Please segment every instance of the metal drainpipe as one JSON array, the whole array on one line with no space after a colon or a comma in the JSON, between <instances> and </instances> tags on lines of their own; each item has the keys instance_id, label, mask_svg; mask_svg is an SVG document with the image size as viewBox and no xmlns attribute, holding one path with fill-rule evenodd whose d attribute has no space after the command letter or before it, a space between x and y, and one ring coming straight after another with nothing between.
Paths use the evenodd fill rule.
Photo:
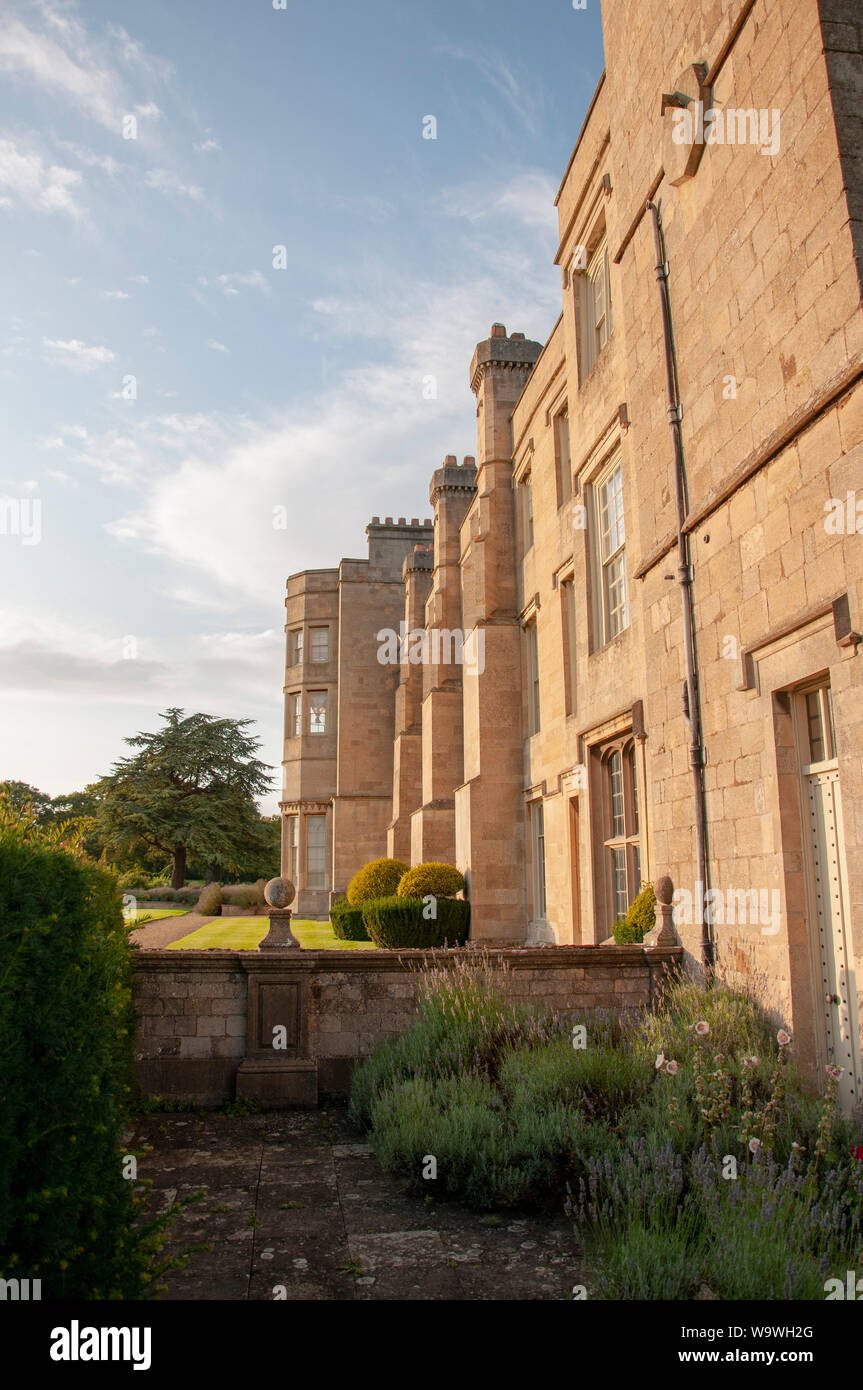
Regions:
<instances>
[{"instance_id":1,"label":"metal drainpipe","mask_svg":"<svg viewBox=\"0 0 863 1390\"><path fill-rule=\"evenodd\" d=\"M678 379L674 350L665 245L659 208L652 200L645 204L652 214L656 262L656 275L661 295L668 402L668 414L673 440L676 491L678 568L677 575L681 593L683 616L686 712L690 731L690 764L692 771L695 806L696 859L701 891L700 909L702 962L707 970L712 970L714 962L714 946L710 914L705 911L704 895L708 885L708 873L704 773L705 755L701 732L700 698L694 642L693 575L688 537L684 531L687 506Z\"/></svg>"}]
</instances>

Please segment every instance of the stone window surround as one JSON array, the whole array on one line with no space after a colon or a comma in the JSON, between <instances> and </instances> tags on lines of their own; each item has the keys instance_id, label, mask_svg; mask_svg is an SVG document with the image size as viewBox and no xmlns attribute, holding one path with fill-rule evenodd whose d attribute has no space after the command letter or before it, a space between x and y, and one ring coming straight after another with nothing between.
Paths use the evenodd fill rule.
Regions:
<instances>
[{"instance_id":1,"label":"stone window surround","mask_svg":"<svg viewBox=\"0 0 863 1390\"><path fill-rule=\"evenodd\" d=\"M579 390L584 387L608 347L612 337L614 325L611 290L611 256L604 208L595 212L589 227L575 246L584 246L586 254L586 265L582 267L571 266L570 276L574 300L578 375ZM606 334L604 342L598 349L594 343L588 341L588 327L593 328L593 315L588 313L592 289L591 282L602 275L605 300ZM603 259L602 266L597 267L597 258L601 254Z\"/></svg>"},{"instance_id":2,"label":"stone window surround","mask_svg":"<svg viewBox=\"0 0 863 1390\"><path fill-rule=\"evenodd\" d=\"M530 788L525 808L529 832L528 839L529 848L528 861L528 886L529 918L532 923L546 923L547 917L545 846L544 803L545 784L540 788ZM542 860L539 859L539 843L542 839ZM540 815L542 818L540 834Z\"/></svg>"},{"instance_id":3,"label":"stone window surround","mask_svg":"<svg viewBox=\"0 0 863 1390\"><path fill-rule=\"evenodd\" d=\"M590 606L590 638L589 649L591 654L607 647L630 628L632 616L629 594L629 576L627 564L626 491L624 463L619 434L614 443L604 452L583 485L587 508L586 544L591 601ZM622 551L627 592L626 621L616 634L608 632L608 617L606 612L603 568L600 556L599 516L596 497L598 488L614 470L617 465L621 470L621 499L623 507L624 535Z\"/></svg>"},{"instance_id":4,"label":"stone window surround","mask_svg":"<svg viewBox=\"0 0 863 1390\"><path fill-rule=\"evenodd\" d=\"M623 849L625 856L627 906L632 902L644 879L645 869L641 838L643 822L642 792L644 779L641 770L638 743L631 727L618 735L595 746L592 750L597 795L594 818L595 850L600 861L600 871L596 877L597 917L610 928L619 915L609 851ZM611 762L615 754L620 754L621 764L624 825L621 834L615 834L612 803Z\"/></svg>"},{"instance_id":5,"label":"stone window surround","mask_svg":"<svg viewBox=\"0 0 863 1390\"><path fill-rule=\"evenodd\" d=\"M286 736L290 739L302 737L302 691L289 692L287 705L288 715L288 732Z\"/></svg>"},{"instance_id":6,"label":"stone window surround","mask_svg":"<svg viewBox=\"0 0 863 1390\"><path fill-rule=\"evenodd\" d=\"M303 664L304 632L303 624L296 627L288 629L289 665L295 666Z\"/></svg>"},{"instance_id":7,"label":"stone window surround","mask_svg":"<svg viewBox=\"0 0 863 1390\"><path fill-rule=\"evenodd\" d=\"M552 422L555 468L555 476L558 511L569 502L573 494L574 485L573 480L571 439L568 402L565 397L563 403L552 413ZM564 428L566 432L566 458L562 447Z\"/></svg>"},{"instance_id":8,"label":"stone window surround","mask_svg":"<svg viewBox=\"0 0 863 1390\"><path fill-rule=\"evenodd\" d=\"M296 878L293 880L298 891L307 889L307 862L308 856L307 823L310 818L317 817L326 821L324 871L326 880L328 876L331 849L330 838L330 802L325 800L301 799L280 802L283 815L288 825L285 842L289 856L291 851L290 836L290 821L295 820L297 832L296 855Z\"/></svg>"},{"instance_id":9,"label":"stone window surround","mask_svg":"<svg viewBox=\"0 0 863 1390\"><path fill-rule=\"evenodd\" d=\"M316 624L309 627L311 665L322 665L329 663L331 652L331 630L329 624ZM316 655L315 644L315 637L324 634L326 638L325 656Z\"/></svg>"},{"instance_id":10,"label":"stone window surround","mask_svg":"<svg viewBox=\"0 0 863 1390\"><path fill-rule=\"evenodd\" d=\"M321 689L309 690L309 736L321 737L329 733L329 691L326 687ZM322 727L317 729L313 727L315 697L324 696L323 705L323 714Z\"/></svg>"},{"instance_id":11,"label":"stone window surround","mask_svg":"<svg viewBox=\"0 0 863 1390\"><path fill-rule=\"evenodd\" d=\"M328 888L327 877L327 844L328 836L327 817L325 813L317 812L304 814L305 866L305 887L312 889L324 889ZM322 852L320 871L320 882L311 882L311 852L314 850ZM312 822L317 826L323 823L322 845L312 845L309 834Z\"/></svg>"},{"instance_id":12,"label":"stone window surround","mask_svg":"<svg viewBox=\"0 0 863 1390\"><path fill-rule=\"evenodd\" d=\"M603 790L598 774L599 755L606 746L632 739L636 745L639 835L642 882L648 882L656 871L652 861L652 844L647 802L648 771L642 701L638 700L598 723L580 730L578 736L578 764L587 768L586 788L579 793L584 802L591 853L583 863L584 875L582 883L583 902L593 902L593 916L595 924L604 918L598 898L605 894L604 879L604 841L602 836Z\"/></svg>"},{"instance_id":13,"label":"stone window surround","mask_svg":"<svg viewBox=\"0 0 863 1390\"><path fill-rule=\"evenodd\" d=\"M528 606L529 612L521 623L523 633L525 674L526 716L526 738L532 738L541 731L541 711L538 630L538 595L535 595Z\"/></svg>"}]
</instances>

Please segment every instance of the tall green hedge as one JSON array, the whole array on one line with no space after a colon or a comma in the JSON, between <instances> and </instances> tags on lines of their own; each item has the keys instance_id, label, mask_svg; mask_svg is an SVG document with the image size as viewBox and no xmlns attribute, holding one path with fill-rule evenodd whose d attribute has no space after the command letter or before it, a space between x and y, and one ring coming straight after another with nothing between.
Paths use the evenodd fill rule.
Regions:
<instances>
[{"instance_id":1,"label":"tall green hedge","mask_svg":"<svg viewBox=\"0 0 863 1390\"><path fill-rule=\"evenodd\" d=\"M131 1085L135 1028L131 989L130 950L115 878L66 849L38 843L24 828L0 822L0 1278L41 1278L43 1299L141 1298L148 1287L152 1234L138 1225L139 1201L133 1194L134 1183L123 1176L121 1137Z\"/></svg>"}]
</instances>

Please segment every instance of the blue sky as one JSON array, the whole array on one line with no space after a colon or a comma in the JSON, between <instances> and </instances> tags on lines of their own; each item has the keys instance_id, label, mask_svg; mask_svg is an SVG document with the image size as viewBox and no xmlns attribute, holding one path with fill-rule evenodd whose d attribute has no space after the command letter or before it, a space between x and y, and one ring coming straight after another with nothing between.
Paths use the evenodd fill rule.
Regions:
<instances>
[{"instance_id":1,"label":"blue sky","mask_svg":"<svg viewBox=\"0 0 863 1390\"><path fill-rule=\"evenodd\" d=\"M599 0L575 11L570 0L445 0L429 3L273 0L5 0L0 18L0 394L0 776L23 779L54 795L84 786L126 752L123 736L155 725L168 705L257 720L266 762L281 761L284 583L288 574L366 553L364 529L372 514L427 516L429 475L447 453L475 453L475 403L466 380L472 348L495 320L544 341L560 310L554 196L603 65ZM422 138L427 115L437 120L436 140ZM436 400L423 393L428 376L437 378ZM284 269L274 266L273 247L284 247Z\"/></svg>"}]
</instances>

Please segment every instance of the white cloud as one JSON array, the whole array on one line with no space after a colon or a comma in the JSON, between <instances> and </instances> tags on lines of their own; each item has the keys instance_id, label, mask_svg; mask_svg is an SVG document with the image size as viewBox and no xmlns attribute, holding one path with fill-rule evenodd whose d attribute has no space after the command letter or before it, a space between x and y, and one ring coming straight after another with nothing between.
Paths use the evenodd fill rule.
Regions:
<instances>
[{"instance_id":1,"label":"white cloud","mask_svg":"<svg viewBox=\"0 0 863 1390\"><path fill-rule=\"evenodd\" d=\"M155 168L147 171L144 176L144 182L148 187L168 195L174 195L198 202L204 199L204 190L198 185L187 183L172 171L162 168Z\"/></svg>"},{"instance_id":2,"label":"white cloud","mask_svg":"<svg viewBox=\"0 0 863 1390\"><path fill-rule=\"evenodd\" d=\"M229 297L238 295L241 288L253 288L267 294L272 292L270 283L260 270L252 270L245 272L230 272L218 274L211 279L204 275L198 276L197 283L203 288L216 287L220 289L224 295Z\"/></svg>"},{"instance_id":3,"label":"white cloud","mask_svg":"<svg viewBox=\"0 0 863 1390\"><path fill-rule=\"evenodd\" d=\"M390 362L353 368L335 385L264 427L226 422L208 434L202 425L188 434L188 448L178 465L141 474L144 493L139 507L107 525L115 537L185 568L196 588L204 576L209 593L236 600L238 594L271 607L278 605L288 573L335 564L343 554L363 554L363 528L372 513L424 515L429 473L445 452L475 453L474 408L465 377L473 348L498 318L531 336L544 335L557 318L559 282L552 266L540 276L535 264L501 255L504 279L490 263L486 273L446 287L388 276L387 290L373 301L349 284L328 303L326 337L360 332L388 344ZM429 375L436 377L438 399L423 399L423 381ZM531 262L531 235L528 228L523 256Z\"/></svg>"},{"instance_id":4,"label":"white cloud","mask_svg":"<svg viewBox=\"0 0 863 1390\"><path fill-rule=\"evenodd\" d=\"M81 163L88 167L98 168L111 177L130 167L119 162L110 155L104 155L70 141L58 141L60 148L67 150Z\"/></svg>"},{"instance_id":5,"label":"white cloud","mask_svg":"<svg viewBox=\"0 0 863 1390\"><path fill-rule=\"evenodd\" d=\"M137 440L117 429L113 429L98 437L88 437L72 458L74 462L80 463L94 470L101 481L110 484L128 484L143 474L146 470L149 458L145 442Z\"/></svg>"},{"instance_id":6,"label":"white cloud","mask_svg":"<svg viewBox=\"0 0 863 1390\"><path fill-rule=\"evenodd\" d=\"M442 44L435 51L449 57L472 64L491 87L496 96L525 127L531 135L537 135L540 127L541 90L532 73L518 73L512 64L500 53L485 45L463 45L459 46Z\"/></svg>"},{"instance_id":7,"label":"white cloud","mask_svg":"<svg viewBox=\"0 0 863 1390\"><path fill-rule=\"evenodd\" d=\"M149 276L142 274L130 276L129 279L131 282L143 285L150 285Z\"/></svg>"},{"instance_id":8,"label":"white cloud","mask_svg":"<svg viewBox=\"0 0 863 1390\"><path fill-rule=\"evenodd\" d=\"M128 300L130 297L128 293L121 290L106 290L99 292L101 297L107 300Z\"/></svg>"},{"instance_id":9,"label":"white cloud","mask_svg":"<svg viewBox=\"0 0 863 1390\"><path fill-rule=\"evenodd\" d=\"M94 51L86 45L82 28L70 21L65 27L66 48L44 34L39 34L16 18L7 18L0 29L0 70L30 79L40 86L65 97L80 111L111 130L120 130L121 110L116 76L102 64Z\"/></svg>"},{"instance_id":10,"label":"white cloud","mask_svg":"<svg viewBox=\"0 0 863 1390\"><path fill-rule=\"evenodd\" d=\"M116 355L107 346L87 346L83 341L76 339L66 341L43 338L43 346L48 350L49 358L52 362L80 372L89 372L114 360Z\"/></svg>"},{"instance_id":11,"label":"white cloud","mask_svg":"<svg viewBox=\"0 0 863 1390\"><path fill-rule=\"evenodd\" d=\"M215 340L210 340L207 345L211 350L224 353L230 352L227 346Z\"/></svg>"},{"instance_id":12,"label":"white cloud","mask_svg":"<svg viewBox=\"0 0 863 1390\"><path fill-rule=\"evenodd\" d=\"M519 225L544 231L555 237L557 230L557 213L554 206L557 184L550 174L540 170L529 170L517 174L504 186L496 188L483 181L474 181L442 190L440 201L441 208L446 214L478 224L493 218L498 224L502 216Z\"/></svg>"},{"instance_id":13,"label":"white cloud","mask_svg":"<svg viewBox=\"0 0 863 1390\"><path fill-rule=\"evenodd\" d=\"M221 151L222 147L218 140L212 138L208 138L202 142L193 145L194 152L201 153Z\"/></svg>"},{"instance_id":14,"label":"white cloud","mask_svg":"<svg viewBox=\"0 0 863 1390\"><path fill-rule=\"evenodd\" d=\"M26 206L35 210L51 213L63 213L76 218L82 216L82 210L76 203L71 191L81 183L80 172L57 165L47 165L39 154L33 151L25 152L12 140L0 139L0 188L8 189ZM11 200L5 200L8 206Z\"/></svg>"}]
</instances>

